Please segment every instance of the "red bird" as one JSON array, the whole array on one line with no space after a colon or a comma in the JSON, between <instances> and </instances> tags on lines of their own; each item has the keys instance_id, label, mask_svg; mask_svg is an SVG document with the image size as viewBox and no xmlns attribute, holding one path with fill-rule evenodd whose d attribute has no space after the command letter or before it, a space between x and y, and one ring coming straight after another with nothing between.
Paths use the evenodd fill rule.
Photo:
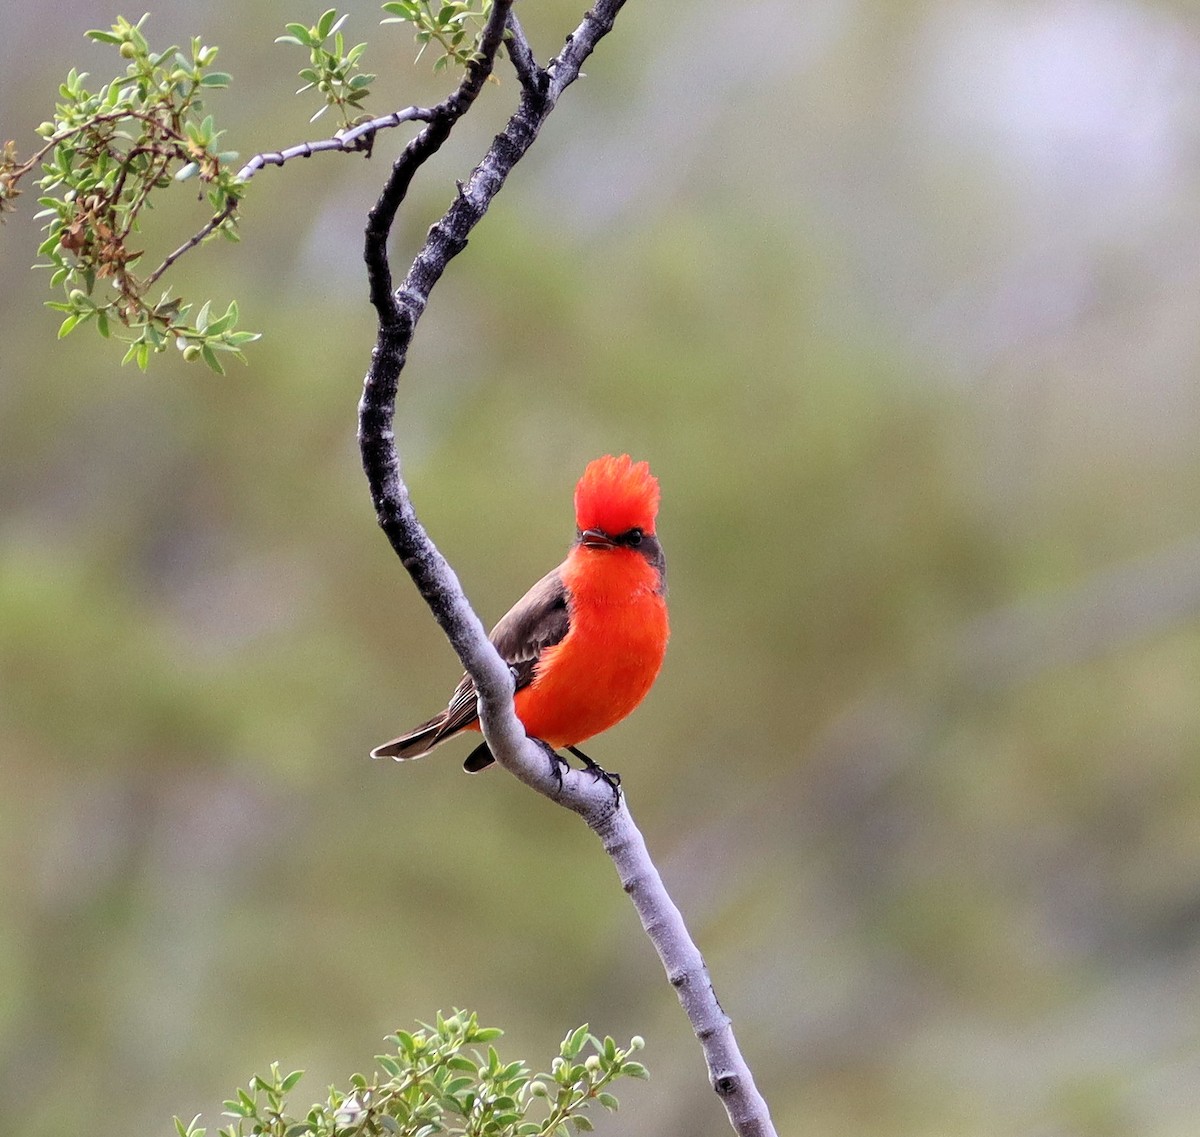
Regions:
<instances>
[{"instance_id":1,"label":"red bird","mask_svg":"<svg viewBox=\"0 0 1200 1137\"><path fill-rule=\"evenodd\" d=\"M600 769L575 747L625 718L643 700L661 669L669 634L665 592L665 559L654 529L661 491L647 464L622 457L604 456L589 463L575 489L576 538L564 562L537 582L496 625L489 638L515 674L515 710L528 735L556 748L567 748L591 769ZM479 731L476 688L464 673L445 711L405 734L372 750L372 758L391 757L399 761L417 758L464 730ZM495 761L485 742L469 754L463 767L474 773Z\"/></svg>"}]
</instances>

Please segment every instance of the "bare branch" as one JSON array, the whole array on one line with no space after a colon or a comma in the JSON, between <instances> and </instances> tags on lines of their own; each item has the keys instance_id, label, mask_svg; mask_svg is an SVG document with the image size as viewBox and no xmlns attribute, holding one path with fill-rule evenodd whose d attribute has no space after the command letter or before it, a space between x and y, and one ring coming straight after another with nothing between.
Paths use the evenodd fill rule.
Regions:
<instances>
[{"instance_id":1,"label":"bare branch","mask_svg":"<svg viewBox=\"0 0 1200 1137\"><path fill-rule=\"evenodd\" d=\"M526 735L514 711L512 674L487 638L454 573L418 521L401 475L393 428L398 381L413 334L433 288L519 160L530 147L563 90L578 77L580 66L612 25L625 0L600 0L586 15L549 71L539 71L510 8L512 0L496 0L475 62L457 92L435 109L429 123L401 154L367 223L365 250L372 302L379 318L378 335L359 408L359 439L363 462L379 524L477 687L482 731L497 761L526 784L581 815L603 842L700 1040L712 1085L726 1109L735 1132L743 1137L775 1137L769 1112L738 1049L730 1024L717 1000L703 960L663 884L622 796L581 770L558 771L557 762ZM507 22L510 53L523 85L520 104L441 219L433 225L401 286L394 290L386 242L397 211L418 168L439 148L485 82Z\"/></svg>"},{"instance_id":2,"label":"bare branch","mask_svg":"<svg viewBox=\"0 0 1200 1137\"><path fill-rule=\"evenodd\" d=\"M246 182L267 164L281 166L286 162L297 157L307 158L318 152L338 151L343 152L370 152L374 136L379 130L393 128L404 122L413 121L430 122L435 114L432 109L411 106L404 109L340 130L332 137L315 142L304 142L277 152L266 152L256 155L240 169L236 176L238 181Z\"/></svg>"},{"instance_id":3,"label":"bare branch","mask_svg":"<svg viewBox=\"0 0 1200 1137\"><path fill-rule=\"evenodd\" d=\"M377 343L377 352L383 347L383 330L396 322L399 316L396 299L392 295L392 280L386 245L396 213L416 172L442 145L460 117L470 109L491 72L513 0L496 0L480 40L478 53L467 66L466 74L456 91L435 108L429 123L407 146L395 162L380 197L368 215L364 254L372 303L378 312L381 324L381 342ZM403 338L405 350L413 330L410 325ZM419 304L422 311L428 294L427 289ZM396 368L397 376L403 364L402 356ZM418 311L412 317L413 326L420 315ZM446 259L458 253L457 247Z\"/></svg>"},{"instance_id":4,"label":"bare branch","mask_svg":"<svg viewBox=\"0 0 1200 1137\"><path fill-rule=\"evenodd\" d=\"M624 889L628 893L686 1013L705 1056L710 1084L726 1108L733 1131L741 1137L775 1137L775 1129L767 1107L741 1054L729 1018L721 1008L701 954L691 938L679 909L672 901L622 797L620 807L597 825L588 820L613 861Z\"/></svg>"},{"instance_id":5,"label":"bare branch","mask_svg":"<svg viewBox=\"0 0 1200 1137\"><path fill-rule=\"evenodd\" d=\"M531 91L542 94L549 79L548 73L539 67L515 12L510 11L505 42L509 55L522 86Z\"/></svg>"}]
</instances>

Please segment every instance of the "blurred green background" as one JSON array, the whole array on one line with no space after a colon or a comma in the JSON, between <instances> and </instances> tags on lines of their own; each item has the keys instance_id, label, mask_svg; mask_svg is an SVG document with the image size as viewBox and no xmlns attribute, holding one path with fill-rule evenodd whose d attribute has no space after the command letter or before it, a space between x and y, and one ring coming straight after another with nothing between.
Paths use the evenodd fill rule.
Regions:
<instances>
[{"instance_id":1,"label":"blurred green background","mask_svg":"<svg viewBox=\"0 0 1200 1137\"><path fill-rule=\"evenodd\" d=\"M609 450L649 459L662 482L674 635L663 676L641 711L588 749L624 777L633 811L703 951L782 1134L1193 1135L1200 1103L1200 384L1200 21L1193 6L1153 0L701 3L632 3L434 295L404 377L397 424L415 504L487 622L495 619L571 540L571 487L587 459ZM714 1136L728 1132L685 1020L609 864L584 826L499 773L467 779L458 746L409 768L369 762L370 747L440 708L459 668L376 528L354 448L355 408L373 332L360 257L362 221L402 136L380 137L374 161L326 156L259 174L244 210L244 243L209 245L184 260L178 286L222 306L232 295L264 338L224 379L165 357L144 377L86 329L58 343L35 260L32 192L0 238L0 1132L170 1133L170 1115L218 1117L222 1097L272 1060L311 1071L300 1097L367 1065L386 1031L458 1003L509 1029L504 1052L546 1062L570 1026L646 1036L652 1081L629 1086L601 1134ZM211 105L242 155L321 135L294 91L301 52L271 43L285 20L315 20L316 7L191 1L155 7L151 43L216 42L235 86ZM116 56L81 37L118 10L71 0L6 10L0 49L0 134L28 150L70 65L108 78ZM508 73L418 182L395 243L403 263L509 110L517 86ZM436 98L442 88L373 4L352 3L349 39L370 38L376 112ZM543 61L580 15L578 4L523 0L519 12ZM205 216L182 190L147 241L166 243Z\"/></svg>"}]
</instances>

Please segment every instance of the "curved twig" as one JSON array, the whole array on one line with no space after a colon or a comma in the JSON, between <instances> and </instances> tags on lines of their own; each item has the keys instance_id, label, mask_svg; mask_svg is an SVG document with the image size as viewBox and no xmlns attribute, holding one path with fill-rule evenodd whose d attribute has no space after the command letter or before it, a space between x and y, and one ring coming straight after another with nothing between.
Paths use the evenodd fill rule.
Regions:
<instances>
[{"instance_id":1,"label":"curved twig","mask_svg":"<svg viewBox=\"0 0 1200 1137\"><path fill-rule=\"evenodd\" d=\"M348 152L363 151L369 154L375 133L380 130L394 128L404 122L413 121L429 122L434 116L434 110L413 106L406 108L339 131L331 137L314 142L303 142L280 151L266 152L255 155L237 172L236 179L240 182L247 181L267 165L281 166L295 158L307 158L319 152Z\"/></svg>"},{"instance_id":2,"label":"curved twig","mask_svg":"<svg viewBox=\"0 0 1200 1137\"><path fill-rule=\"evenodd\" d=\"M142 283L141 289L143 292L157 282L166 271L183 255L200 244L214 231L234 214L238 199L229 196L223 209L215 214L194 234L182 244L165 256L163 260L146 278Z\"/></svg>"},{"instance_id":3,"label":"curved twig","mask_svg":"<svg viewBox=\"0 0 1200 1137\"><path fill-rule=\"evenodd\" d=\"M739 1051L729 1020L719 1005L702 958L664 886L623 798L580 770L558 771L539 744L527 738L513 708L511 675L470 606L456 576L418 521L400 472L393 427L398 380L416 324L449 261L459 253L513 166L529 148L563 90L578 77L582 63L610 28L624 0L601 0L589 11L549 70L539 70L509 9L513 0L496 0L476 58L458 90L435 109L430 122L396 160L387 183L368 220L364 250L372 302L378 314L378 333L359 408L359 443L378 522L478 689L482 730L497 761L526 784L582 816L603 843L702 1045L712 1086L724 1104L735 1132L743 1137L775 1137L767 1107ZM523 86L519 106L441 219L433 226L399 289L393 287L386 240L415 172L439 148L484 85L508 21L511 56Z\"/></svg>"},{"instance_id":4,"label":"curved twig","mask_svg":"<svg viewBox=\"0 0 1200 1137\"><path fill-rule=\"evenodd\" d=\"M281 166L294 158L307 158L322 152L365 152L369 157L376 131L393 128L407 121L431 121L435 113L431 109L411 106L340 131L331 137L314 142L302 142L280 151L262 152L252 157L237 173L236 181L244 183L268 165ZM143 289L149 288L183 255L200 244L235 213L240 199L230 194L223 206L190 238L167 255L142 284Z\"/></svg>"}]
</instances>

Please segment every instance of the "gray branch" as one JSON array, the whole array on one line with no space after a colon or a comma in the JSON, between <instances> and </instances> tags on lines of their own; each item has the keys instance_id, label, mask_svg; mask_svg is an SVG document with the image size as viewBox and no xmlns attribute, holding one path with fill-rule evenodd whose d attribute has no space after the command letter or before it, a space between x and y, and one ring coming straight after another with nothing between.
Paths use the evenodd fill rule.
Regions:
<instances>
[{"instance_id":1,"label":"gray branch","mask_svg":"<svg viewBox=\"0 0 1200 1137\"><path fill-rule=\"evenodd\" d=\"M598 0L546 70L539 69L510 10L513 0L496 0L477 53L457 91L432 111L427 125L401 153L368 220L364 253L372 300L380 325L359 408L359 442L378 522L477 687L482 731L498 763L530 787L579 814L602 841L702 1045L711 1084L727 1110L733 1130L742 1137L775 1137L767 1107L739 1051L730 1023L718 1002L702 958L664 886L621 794L584 771L563 770L541 744L527 737L513 709L513 678L470 606L453 571L419 523L401 474L393 427L398 381L417 322L425 309L431 291L517 163L532 144L562 92L578 77L582 64L612 25L625 0ZM416 170L444 143L457 120L469 110L485 81L505 33L522 88L520 104L440 220L434 224L399 288L393 286L386 240Z\"/></svg>"},{"instance_id":2,"label":"gray branch","mask_svg":"<svg viewBox=\"0 0 1200 1137\"><path fill-rule=\"evenodd\" d=\"M549 80L548 73L538 67L529 44L515 12L509 12L508 27L505 40L509 56L520 81L526 89L540 93L544 91L545 85Z\"/></svg>"},{"instance_id":3,"label":"gray branch","mask_svg":"<svg viewBox=\"0 0 1200 1137\"><path fill-rule=\"evenodd\" d=\"M295 158L307 158L319 152L366 152L369 156L376 131L397 127L404 122L416 121L429 122L434 112L430 109L413 106L338 131L331 137L313 142L303 142L280 151L266 152L255 155L238 172L235 179L244 183L267 165L281 166Z\"/></svg>"}]
</instances>

